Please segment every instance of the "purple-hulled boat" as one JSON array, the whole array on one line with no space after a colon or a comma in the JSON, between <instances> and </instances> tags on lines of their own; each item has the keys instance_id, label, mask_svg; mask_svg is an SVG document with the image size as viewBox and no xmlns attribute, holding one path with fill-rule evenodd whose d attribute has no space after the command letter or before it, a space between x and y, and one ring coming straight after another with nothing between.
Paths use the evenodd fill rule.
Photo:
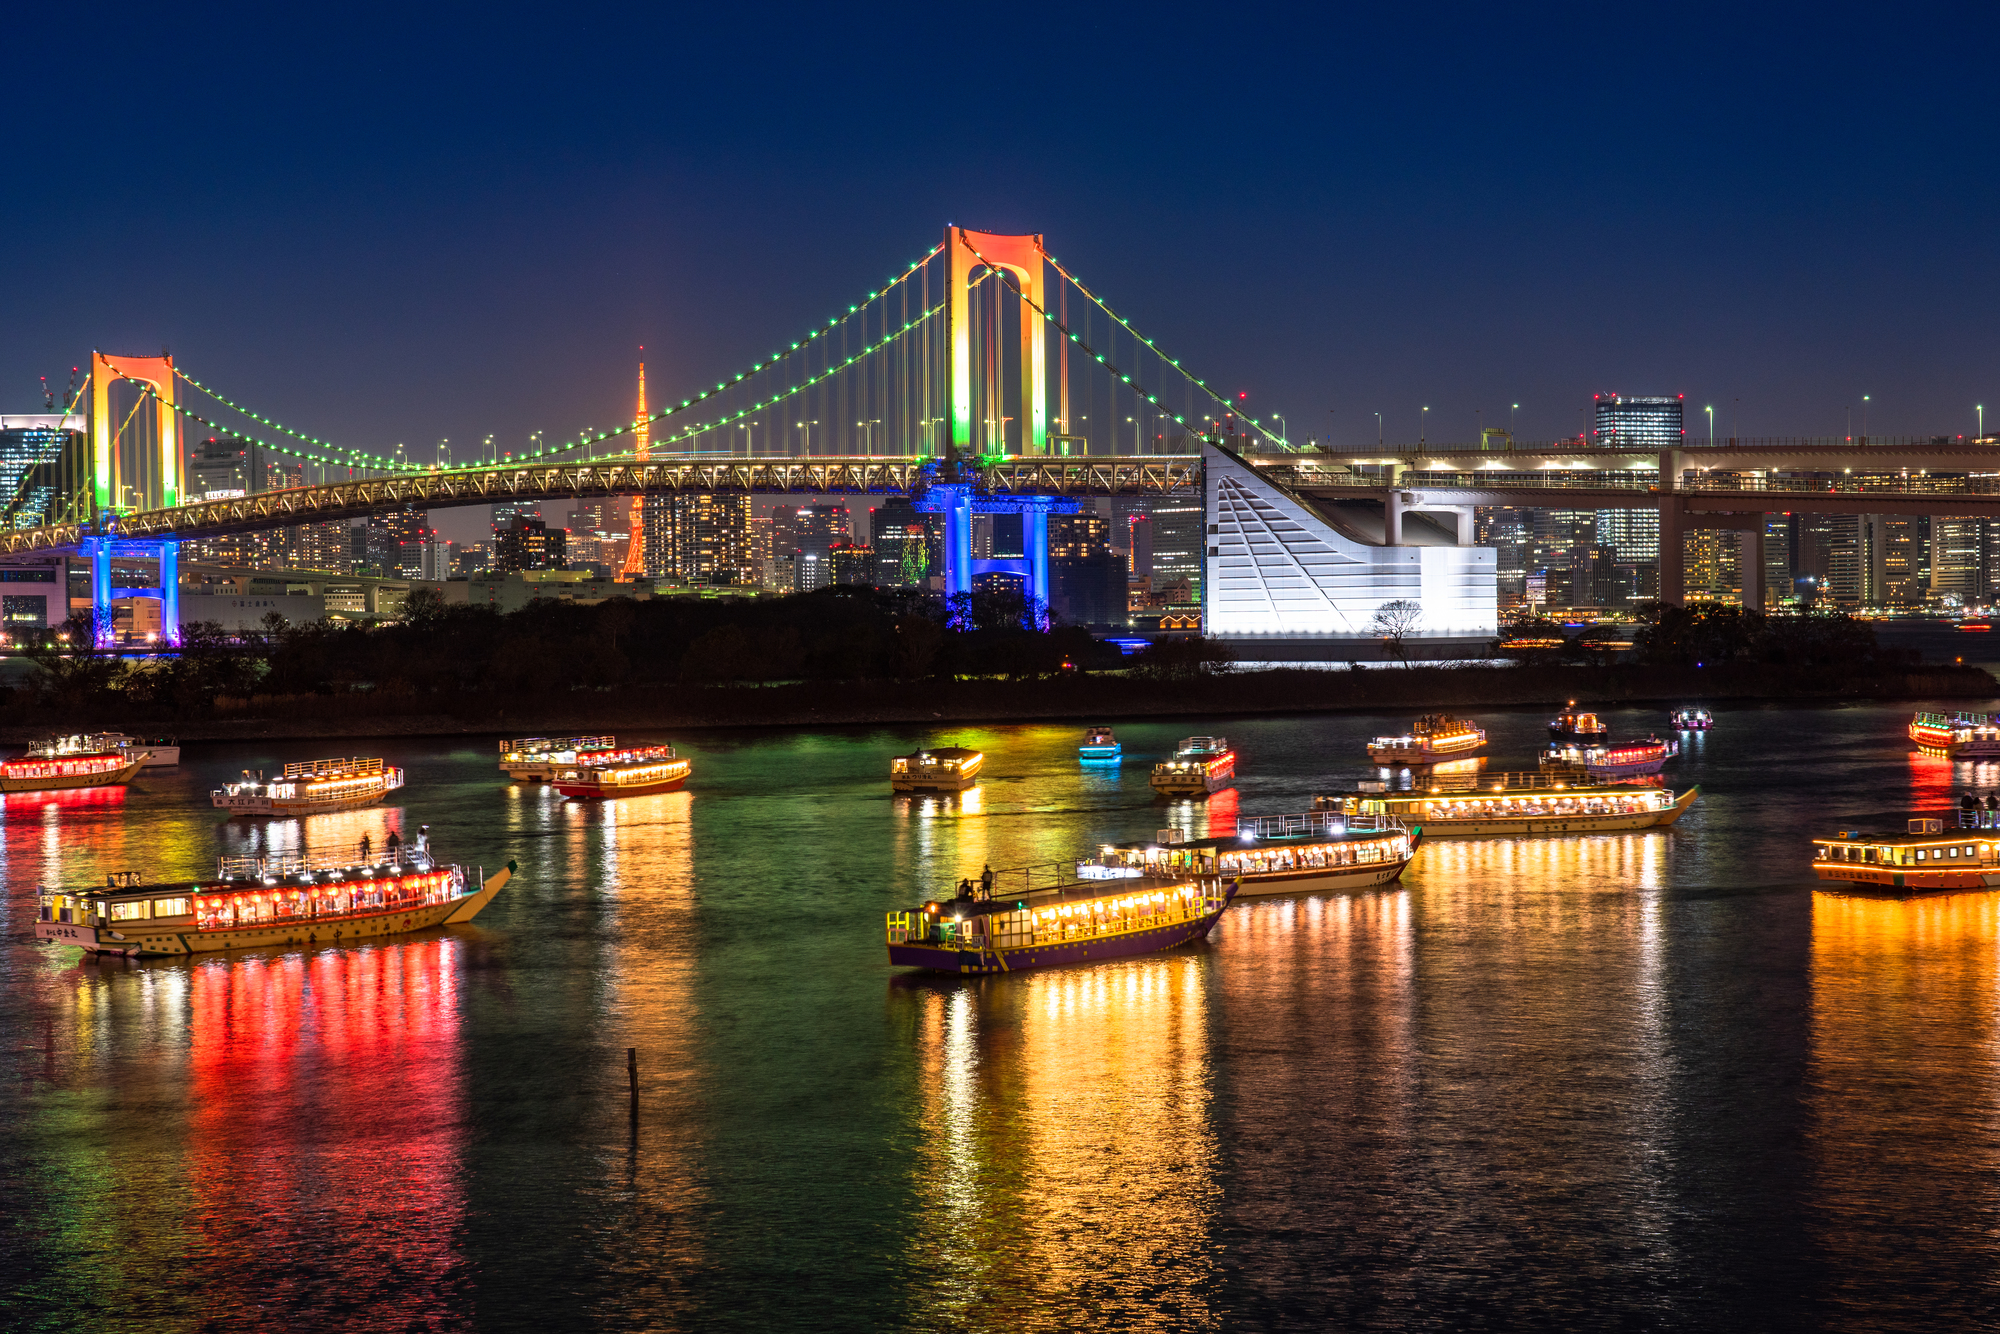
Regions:
<instances>
[{"instance_id":1,"label":"purple-hulled boat","mask_svg":"<svg viewBox=\"0 0 2000 1334\"><path fill-rule=\"evenodd\" d=\"M979 881L961 880L955 897L927 902L917 909L886 914L890 964L963 974L1001 973L1157 952L1204 939L1237 892L1238 882L1213 874L1213 858L1199 872L1174 881L1141 878L1137 871L1074 863L983 874Z\"/></svg>"}]
</instances>

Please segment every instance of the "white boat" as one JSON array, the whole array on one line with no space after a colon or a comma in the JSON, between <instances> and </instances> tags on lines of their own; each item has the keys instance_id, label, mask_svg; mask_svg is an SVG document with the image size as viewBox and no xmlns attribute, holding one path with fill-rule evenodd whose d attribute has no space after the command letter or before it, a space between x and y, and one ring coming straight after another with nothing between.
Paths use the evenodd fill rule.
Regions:
<instances>
[{"instance_id":1,"label":"white boat","mask_svg":"<svg viewBox=\"0 0 2000 1334\"><path fill-rule=\"evenodd\" d=\"M615 737L607 734L561 738L527 738L499 741L499 768L515 782L553 782L560 770L577 767L580 753L610 751L616 748Z\"/></svg>"},{"instance_id":2,"label":"white boat","mask_svg":"<svg viewBox=\"0 0 2000 1334\"><path fill-rule=\"evenodd\" d=\"M1236 836L1182 841L1174 829L1151 841L1102 846L1098 858L1078 865L1078 874L1085 878L1180 879L1190 875L1212 875L1239 882L1237 897L1373 889L1396 881L1412 859L1422 836L1392 816L1321 811L1294 815L1240 819Z\"/></svg>"},{"instance_id":3,"label":"white boat","mask_svg":"<svg viewBox=\"0 0 2000 1334\"><path fill-rule=\"evenodd\" d=\"M141 767L170 767L180 764L180 745L172 740L142 740L120 731L52 737L32 744L27 752L30 758L61 758L80 755L115 753L139 759Z\"/></svg>"}]
</instances>

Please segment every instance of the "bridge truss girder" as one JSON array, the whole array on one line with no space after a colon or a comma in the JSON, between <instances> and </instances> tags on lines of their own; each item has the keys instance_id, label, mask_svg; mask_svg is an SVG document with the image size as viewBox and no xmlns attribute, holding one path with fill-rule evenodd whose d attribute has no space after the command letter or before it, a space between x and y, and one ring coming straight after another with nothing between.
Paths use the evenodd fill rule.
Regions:
<instances>
[{"instance_id":1,"label":"bridge truss girder","mask_svg":"<svg viewBox=\"0 0 2000 1334\"><path fill-rule=\"evenodd\" d=\"M688 492L775 494L919 494L935 480L930 460L908 456L833 458L658 459L646 462L588 463L415 474L271 491L119 516L114 527L117 537L199 539L246 531L343 520L406 509L441 509L476 504ZM1127 458L1012 460L963 473L977 493L1001 496L1164 495L1198 493L1201 482L1200 460L1193 456L1131 456ZM0 532L0 554L71 548L98 534L89 524L66 524Z\"/></svg>"}]
</instances>

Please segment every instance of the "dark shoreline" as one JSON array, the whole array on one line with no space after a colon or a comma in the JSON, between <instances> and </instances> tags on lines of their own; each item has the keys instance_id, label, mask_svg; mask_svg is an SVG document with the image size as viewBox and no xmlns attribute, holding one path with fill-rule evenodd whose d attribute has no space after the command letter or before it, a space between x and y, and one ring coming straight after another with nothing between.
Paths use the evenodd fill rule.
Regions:
<instances>
[{"instance_id":1,"label":"dark shoreline","mask_svg":"<svg viewBox=\"0 0 2000 1334\"><path fill-rule=\"evenodd\" d=\"M1040 722L1088 723L1172 718L1554 706L1569 698L1587 704L1842 702L1853 700L1983 700L2000 696L2000 681L1977 667L1939 665L1843 675L1763 664L1731 664L1720 667L1475 667L1244 672L1173 682L1104 675L1012 681L998 679L846 682L724 687L645 687L533 697L460 696L448 703L424 696L336 695L224 701L211 716L181 719L115 715L30 719L17 713L0 723L0 741L21 743L55 732L115 728L139 734L170 734L183 741L339 737L522 734L573 731Z\"/></svg>"}]
</instances>

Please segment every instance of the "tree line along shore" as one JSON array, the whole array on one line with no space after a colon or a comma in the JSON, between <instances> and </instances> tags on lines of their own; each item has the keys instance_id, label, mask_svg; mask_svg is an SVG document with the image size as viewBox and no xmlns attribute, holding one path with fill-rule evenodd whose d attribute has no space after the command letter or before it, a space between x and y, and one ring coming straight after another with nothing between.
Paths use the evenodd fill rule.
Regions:
<instances>
[{"instance_id":1,"label":"tree line along shore","mask_svg":"<svg viewBox=\"0 0 2000 1334\"><path fill-rule=\"evenodd\" d=\"M1239 670L1221 646L1198 638L1166 640L1133 657L1075 627L1053 626L1006 596L939 601L840 588L776 601L539 603L509 615L419 600L401 623L288 625L274 616L257 635L225 636L214 626L189 625L179 654L135 661L51 642L30 651L34 671L0 694L0 735L12 740L95 727L173 731L182 738L427 734L1032 720L1111 721L1144 718L1459 708L1745 700L1985 699L2000 693L1993 676L1975 667L1921 663L1913 651L1879 646L1870 626L1840 614L1767 615L1730 608L1648 607L1630 646L1614 648L1556 624L1517 618L1494 647L1501 664ZM76 626L72 642L88 642L88 626Z\"/></svg>"}]
</instances>

